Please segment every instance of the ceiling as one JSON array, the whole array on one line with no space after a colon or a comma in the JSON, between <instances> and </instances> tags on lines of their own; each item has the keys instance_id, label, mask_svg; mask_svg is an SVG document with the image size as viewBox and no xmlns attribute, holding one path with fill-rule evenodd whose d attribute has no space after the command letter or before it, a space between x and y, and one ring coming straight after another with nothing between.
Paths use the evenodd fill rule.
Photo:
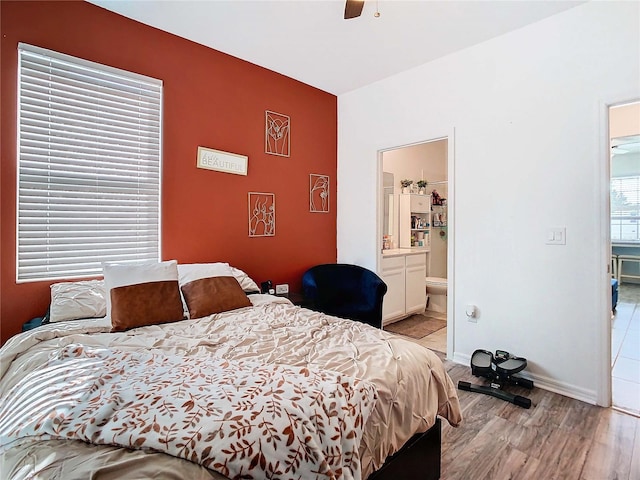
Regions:
<instances>
[{"instance_id":1,"label":"ceiling","mask_svg":"<svg viewBox=\"0 0 640 480\"><path fill-rule=\"evenodd\" d=\"M271 0L89 0L90 2L143 23L191 40L277 72L336 95L347 92L530 24L585 2L564 0L511 0L439 1L367 0L360 18L343 20L344 0L301 0L293 1ZM377 8L380 13L378 19L374 15Z\"/></svg>"},{"instance_id":2,"label":"ceiling","mask_svg":"<svg viewBox=\"0 0 640 480\"><path fill-rule=\"evenodd\" d=\"M640 135L630 135L630 136L614 138L611 141L612 154L618 155L629 154L636 154L636 155L640 153Z\"/></svg>"}]
</instances>

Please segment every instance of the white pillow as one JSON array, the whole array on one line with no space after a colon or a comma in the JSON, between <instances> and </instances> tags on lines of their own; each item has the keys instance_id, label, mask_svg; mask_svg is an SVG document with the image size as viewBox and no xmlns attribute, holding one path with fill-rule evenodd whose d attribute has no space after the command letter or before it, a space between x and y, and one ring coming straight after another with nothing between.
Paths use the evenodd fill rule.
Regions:
<instances>
[{"instance_id":1,"label":"white pillow","mask_svg":"<svg viewBox=\"0 0 640 480\"><path fill-rule=\"evenodd\" d=\"M103 264L103 268L106 296L106 315L111 319L111 298L110 291L114 288L124 286L153 282L173 280L178 281L177 260L171 260L169 261L132 264L115 264L107 263Z\"/></svg>"},{"instance_id":2,"label":"white pillow","mask_svg":"<svg viewBox=\"0 0 640 480\"><path fill-rule=\"evenodd\" d=\"M250 278L245 272L237 268L231 266L225 262L217 262L213 263L178 264L179 282L181 286L191 281L206 278L222 276L234 276L242 288L246 292L259 292L259 288L255 281Z\"/></svg>"},{"instance_id":3,"label":"white pillow","mask_svg":"<svg viewBox=\"0 0 640 480\"><path fill-rule=\"evenodd\" d=\"M106 313L106 307L105 288L104 281L100 280L88 280L90 281L67 282L54 283L50 286L51 292L51 300L49 318L49 322L55 322L85 318L104 317Z\"/></svg>"},{"instance_id":4,"label":"white pillow","mask_svg":"<svg viewBox=\"0 0 640 480\"><path fill-rule=\"evenodd\" d=\"M255 281L248 276L245 272L235 267L231 267L231 272L232 270L233 275L240 284L242 288L245 292L251 292L256 293L260 291L260 289Z\"/></svg>"},{"instance_id":5,"label":"white pillow","mask_svg":"<svg viewBox=\"0 0 640 480\"><path fill-rule=\"evenodd\" d=\"M179 264L177 267L180 287L195 280L214 277L229 276L229 277L234 276L231 268L228 263L216 262L218 263L206 263L184 264Z\"/></svg>"}]
</instances>

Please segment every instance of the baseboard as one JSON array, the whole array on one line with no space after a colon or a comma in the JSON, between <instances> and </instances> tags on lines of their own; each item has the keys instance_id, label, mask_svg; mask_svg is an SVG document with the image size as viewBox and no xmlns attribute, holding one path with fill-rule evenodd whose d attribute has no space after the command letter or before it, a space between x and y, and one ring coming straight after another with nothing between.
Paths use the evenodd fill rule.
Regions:
<instances>
[{"instance_id":1,"label":"baseboard","mask_svg":"<svg viewBox=\"0 0 640 480\"><path fill-rule=\"evenodd\" d=\"M423 313L423 315L430 317L439 319L443 320L447 320L447 316L446 312L439 312L426 309Z\"/></svg>"},{"instance_id":2,"label":"baseboard","mask_svg":"<svg viewBox=\"0 0 640 480\"><path fill-rule=\"evenodd\" d=\"M571 384L560 382L547 376L530 374L532 373L524 371L517 374L534 382L534 387L549 391L558 394L594 405L597 405L597 396L595 391L582 388ZM471 355L454 352L453 358L449 360L462 365L470 366Z\"/></svg>"},{"instance_id":3,"label":"baseboard","mask_svg":"<svg viewBox=\"0 0 640 480\"><path fill-rule=\"evenodd\" d=\"M528 378L534 381L535 386L545 390L594 405L597 405L597 396L595 391L582 388L571 384L559 382L551 378L539 375L522 375L523 377Z\"/></svg>"}]
</instances>

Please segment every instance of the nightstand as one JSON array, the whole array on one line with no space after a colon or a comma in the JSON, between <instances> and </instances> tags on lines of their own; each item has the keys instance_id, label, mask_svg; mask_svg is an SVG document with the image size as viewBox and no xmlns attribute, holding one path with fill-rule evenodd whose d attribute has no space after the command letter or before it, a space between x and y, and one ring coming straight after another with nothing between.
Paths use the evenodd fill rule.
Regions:
<instances>
[{"instance_id":1,"label":"nightstand","mask_svg":"<svg viewBox=\"0 0 640 480\"><path fill-rule=\"evenodd\" d=\"M24 332L33 329L42 325L44 318L45 317L37 317L30 320L22 325L22 332Z\"/></svg>"},{"instance_id":2,"label":"nightstand","mask_svg":"<svg viewBox=\"0 0 640 480\"><path fill-rule=\"evenodd\" d=\"M303 294L295 292L290 292L287 294L279 294L275 296L278 296L288 298L294 305L304 307L308 307L309 302L307 301L306 300Z\"/></svg>"}]
</instances>

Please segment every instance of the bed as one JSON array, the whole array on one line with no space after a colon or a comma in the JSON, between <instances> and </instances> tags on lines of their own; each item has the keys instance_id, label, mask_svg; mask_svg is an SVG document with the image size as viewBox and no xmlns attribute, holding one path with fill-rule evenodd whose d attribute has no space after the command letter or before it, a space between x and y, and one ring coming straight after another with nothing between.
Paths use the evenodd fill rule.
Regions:
<instances>
[{"instance_id":1,"label":"bed","mask_svg":"<svg viewBox=\"0 0 640 480\"><path fill-rule=\"evenodd\" d=\"M418 468L422 478L439 478L439 416L456 427L462 420L455 387L436 354L399 336L363 324L296 307L285 298L252 293L255 283L242 272L225 264L200 264L178 270L173 262L159 298L144 289L145 305L139 306L140 284L148 288L149 278L126 271L120 276L136 288L111 281L105 269L104 290L107 305L105 317L55 321L11 338L0 350L0 469L6 479L37 478L165 478L170 479L283 478L383 478L397 476L398 468ZM180 308L186 319L166 319L167 285L175 281L180 288ZM139 312L151 308L162 310L163 321L139 320ZM206 315L212 295L223 300L222 310ZM115 291L124 291L126 301L110 303ZM93 314L104 314L102 307L91 306ZM71 311L75 308L85 300L75 297ZM133 327L125 319L136 316Z\"/></svg>"}]
</instances>

